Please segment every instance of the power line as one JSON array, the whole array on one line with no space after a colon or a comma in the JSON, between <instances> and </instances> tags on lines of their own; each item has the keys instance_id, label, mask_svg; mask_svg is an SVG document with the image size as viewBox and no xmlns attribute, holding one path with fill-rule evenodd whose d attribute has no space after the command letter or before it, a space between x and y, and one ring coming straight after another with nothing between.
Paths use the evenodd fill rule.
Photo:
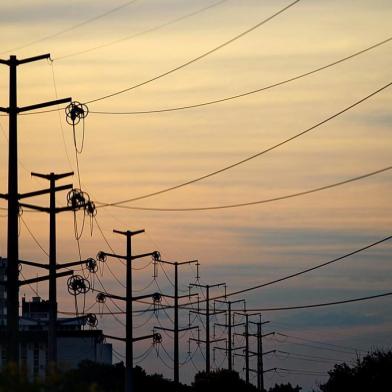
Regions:
<instances>
[{"instance_id":1,"label":"power line","mask_svg":"<svg viewBox=\"0 0 392 392\"><path fill-rule=\"evenodd\" d=\"M367 178L384 172L392 169L392 165L381 169L335 183L316 188L287 195L256 201L233 204L204 207L197 207L175 208L149 207L145 207L122 205L109 205L111 206L119 208L135 210L169 212L203 211L210 210L227 209L262 204L283 200L287 199L306 195L329 189Z\"/></svg>"},{"instance_id":2,"label":"power line","mask_svg":"<svg viewBox=\"0 0 392 392\"><path fill-rule=\"evenodd\" d=\"M313 340L300 337L279 332L276 332L275 335L283 336L284 337L303 341L307 342L314 343L337 348L342 348L347 350L351 350L354 352L366 352L366 350L361 349L353 347L344 346L340 345L318 341ZM276 321L272 323L276 324Z\"/></svg>"},{"instance_id":3,"label":"power line","mask_svg":"<svg viewBox=\"0 0 392 392\"><path fill-rule=\"evenodd\" d=\"M124 37L119 39L113 40L109 42L92 47L82 50L74 52L61 56L53 58L57 61L76 56L91 52L95 50L100 49L114 45L121 42L128 41L132 39L158 30L164 27L166 27L178 22L199 14L210 9L222 4L229 0L220 0L209 5L192 12L170 20L153 27L147 29Z\"/></svg>"},{"instance_id":4,"label":"power line","mask_svg":"<svg viewBox=\"0 0 392 392\"><path fill-rule=\"evenodd\" d=\"M256 89L255 89L242 93L222 98L199 103L175 107L161 109L157 109L138 111L115 112L109 111L90 111L90 113L105 115L135 115L159 113L178 111L195 108L207 106L232 100L258 93L264 91L301 79L349 60L392 41L392 36L386 39L338 60L304 73L298 75L272 84Z\"/></svg>"},{"instance_id":5,"label":"power line","mask_svg":"<svg viewBox=\"0 0 392 392\"><path fill-rule=\"evenodd\" d=\"M230 296L240 294L260 288L284 281L318 269L345 259L349 257L362 252L392 239L392 235L365 246L358 249L336 258L326 262L306 269L269 282L247 288L229 293L226 294L226 296ZM213 299L220 299L218 297Z\"/></svg>"},{"instance_id":6,"label":"power line","mask_svg":"<svg viewBox=\"0 0 392 392\"><path fill-rule=\"evenodd\" d=\"M302 0L296 0L265 19L248 29L210 50L180 65L154 77L145 81L110 94L105 95L85 102L85 104L96 102L116 96L145 85L162 78L179 70L184 68L189 65L194 63L221 49L232 43L253 31L283 13L290 8Z\"/></svg>"},{"instance_id":7,"label":"power line","mask_svg":"<svg viewBox=\"0 0 392 392\"><path fill-rule=\"evenodd\" d=\"M367 296L358 298L329 302L313 304L301 305L281 307L258 308L247 309L247 311L276 311L289 310L302 309L320 307L335 305L343 304L348 303L357 302L374 299L388 296L392 295L392 292L388 292L384 293L371 296Z\"/></svg>"},{"instance_id":8,"label":"power line","mask_svg":"<svg viewBox=\"0 0 392 392\"><path fill-rule=\"evenodd\" d=\"M391 86L392 82L390 82L373 92L350 105L330 116L310 127L278 143L270 147L241 160L231 164L222 168L179 184L171 187L140 196L116 202L108 203L100 203L102 204L99 208L110 206L119 205L131 202L148 198L172 191L211 177L234 168L265 154L286 144L304 135L348 111L364 102L374 96Z\"/></svg>"},{"instance_id":9,"label":"power line","mask_svg":"<svg viewBox=\"0 0 392 392\"><path fill-rule=\"evenodd\" d=\"M25 44L9 49L0 53L1 54L7 53L13 51L23 49L41 42L47 40L57 37L63 34L71 31L102 18L112 13L120 10L138 1L139 0L132 0L126 2L103 13L95 16L86 20L64 29L57 32L40 38L29 42Z\"/></svg>"}]
</instances>

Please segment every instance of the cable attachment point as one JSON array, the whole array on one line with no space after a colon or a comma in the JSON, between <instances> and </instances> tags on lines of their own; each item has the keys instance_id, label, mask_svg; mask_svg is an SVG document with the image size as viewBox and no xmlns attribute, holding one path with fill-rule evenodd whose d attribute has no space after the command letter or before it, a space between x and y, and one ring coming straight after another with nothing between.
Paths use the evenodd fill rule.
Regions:
<instances>
[{"instance_id":1,"label":"cable attachment point","mask_svg":"<svg viewBox=\"0 0 392 392\"><path fill-rule=\"evenodd\" d=\"M160 261L161 259L161 255L159 251L155 251L151 254L153 255L151 256L153 261Z\"/></svg>"},{"instance_id":2,"label":"cable attachment point","mask_svg":"<svg viewBox=\"0 0 392 392\"><path fill-rule=\"evenodd\" d=\"M68 206L75 210L78 210L82 208L85 208L86 204L90 201L88 198L86 202L86 194L82 191L80 189L74 188L69 191L67 195L67 202Z\"/></svg>"},{"instance_id":3,"label":"cable attachment point","mask_svg":"<svg viewBox=\"0 0 392 392\"><path fill-rule=\"evenodd\" d=\"M95 328L98 324L98 320L96 315L92 313L88 313L86 317L86 322L88 326Z\"/></svg>"},{"instance_id":4,"label":"cable attachment point","mask_svg":"<svg viewBox=\"0 0 392 392\"><path fill-rule=\"evenodd\" d=\"M67 123L70 125L75 125L79 123L81 119L82 119L86 118L89 112L88 108L86 105L76 101L73 101L65 108L66 118Z\"/></svg>"},{"instance_id":5,"label":"cable attachment point","mask_svg":"<svg viewBox=\"0 0 392 392\"><path fill-rule=\"evenodd\" d=\"M103 293L101 292L96 295L96 302L100 303L102 304L106 302L106 295Z\"/></svg>"},{"instance_id":6,"label":"cable attachment point","mask_svg":"<svg viewBox=\"0 0 392 392\"><path fill-rule=\"evenodd\" d=\"M96 273L98 270L98 265L96 260L92 258L88 258L86 262L86 266L87 270L91 273Z\"/></svg>"},{"instance_id":7,"label":"cable attachment point","mask_svg":"<svg viewBox=\"0 0 392 392\"><path fill-rule=\"evenodd\" d=\"M159 344L162 343L162 335L159 333L154 333L153 336L153 342L154 346L155 344Z\"/></svg>"},{"instance_id":8,"label":"cable attachment point","mask_svg":"<svg viewBox=\"0 0 392 392\"><path fill-rule=\"evenodd\" d=\"M94 202L90 200L89 200L85 203L85 207L84 205L86 215L87 215L93 218L97 215L97 210Z\"/></svg>"},{"instance_id":9,"label":"cable attachment point","mask_svg":"<svg viewBox=\"0 0 392 392\"><path fill-rule=\"evenodd\" d=\"M73 275L67 280L68 291L70 294L76 296L80 294L86 294L90 289L90 284L88 280L87 280L83 277L79 275Z\"/></svg>"},{"instance_id":10,"label":"cable attachment point","mask_svg":"<svg viewBox=\"0 0 392 392\"><path fill-rule=\"evenodd\" d=\"M107 260L107 256L105 252L101 251L100 250L97 254L97 260L103 263L105 263Z\"/></svg>"}]
</instances>

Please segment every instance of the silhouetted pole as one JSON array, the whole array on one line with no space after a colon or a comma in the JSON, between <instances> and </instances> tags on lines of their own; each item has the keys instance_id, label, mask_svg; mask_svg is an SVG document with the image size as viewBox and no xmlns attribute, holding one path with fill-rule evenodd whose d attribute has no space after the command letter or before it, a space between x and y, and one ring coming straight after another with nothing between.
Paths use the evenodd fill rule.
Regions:
<instances>
[{"instance_id":1,"label":"silhouetted pole","mask_svg":"<svg viewBox=\"0 0 392 392\"><path fill-rule=\"evenodd\" d=\"M262 341L263 335L262 337L261 323L257 323L257 387L259 391L264 391L264 375L263 370L264 372L263 365L263 350Z\"/></svg>"},{"instance_id":2,"label":"silhouetted pole","mask_svg":"<svg viewBox=\"0 0 392 392\"><path fill-rule=\"evenodd\" d=\"M211 368L210 357L210 347L212 342L210 338L210 315L211 317L210 308L210 289L216 287L225 286L226 288L226 283L220 283L211 285L194 284L190 284L189 287L198 287L206 289L206 310L205 314L206 320L206 332L205 330L206 337L205 341L202 342L206 344L206 373L210 373ZM226 339L216 339L213 342L221 341ZM201 312L197 311L191 311L194 313L202 314ZM214 312L213 314L222 313L223 311L218 312ZM198 338L197 341L201 342Z\"/></svg>"},{"instance_id":3,"label":"silhouetted pole","mask_svg":"<svg viewBox=\"0 0 392 392\"><path fill-rule=\"evenodd\" d=\"M215 302L217 302L222 303L227 305L227 322L226 324L222 324L216 323L216 325L221 326L227 328L228 332L227 339L227 349L225 349L227 354L228 366L228 370L232 371L233 365L233 347L232 338L233 334L232 332L232 328L239 325L242 325L242 323L238 324L234 324L233 322L232 313L232 304L238 303L241 302L243 303L245 308L245 300L240 299L242 300L230 301L225 301L215 300ZM216 349L221 349L220 347L216 347Z\"/></svg>"},{"instance_id":4,"label":"silhouetted pole","mask_svg":"<svg viewBox=\"0 0 392 392\"><path fill-rule=\"evenodd\" d=\"M19 291L18 276L18 265L19 261L18 244L18 216L19 212L18 195L18 158L17 117L18 113L72 101L70 98L53 101L22 107L18 107L17 102L17 66L23 64L50 58L49 54L19 60L13 55L7 60L0 59L0 64L8 65L10 70L9 79L9 108L0 108L0 111L5 112L9 114L9 143L8 166L8 217L7 240L7 316L7 361L19 363L19 306L18 295Z\"/></svg>"},{"instance_id":5,"label":"silhouetted pole","mask_svg":"<svg viewBox=\"0 0 392 392\"><path fill-rule=\"evenodd\" d=\"M198 260L194 260L182 262L174 262L162 260L156 260L158 262L174 266L174 297L172 297L174 300L174 321L173 330L159 327L155 329L162 329L173 332L174 336L174 381L178 386L179 382L179 334L180 330L179 325L179 307L178 302L179 298L188 297L192 295L183 296L179 297L178 276L178 267L182 265L191 264L193 263L198 264ZM180 329L182 331L195 328L193 327ZM172 296L164 295L167 297L171 297Z\"/></svg>"},{"instance_id":6,"label":"silhouetted pole","mask_svg":"<svg viewBox=\"0 0 392 392\"><path fill-rule=\"evenodd\" d=\"M57 342L56 338L57 320L57 281L56 276L57 268L56 235L56 216L57 212L56 205L56 192L59 190L71 189L73 184L70 184L56 188L56 181L73 175L73 172L58 174L52 172L49 174L31 173L32 176L42 178L48 180L50 184L49 192L50 190L49 217L50 222L49 235L49 314L48 337L48 362L50 366L56 366L57 362Z\"/></svg>"},{"instance_id":7,"label":"silhouetted pole","mask_svg":"<svg viewBox=\"0 0 392 392\"><path fill-rule=\"evenodd\" d=\"M245 334L244 332L245 338L245 380L248 385L249 383L249 323L248 319L249 317L247 313L245 316L246 317L245 326Z\"/></svg>"},{"instance_id":8,"label":"silhouetted pole","mask_svg":"<svg viewBox=\"0 0 392 392\"><path fill-rule=\"evenodd\" d=\"M113 230L114 233L126 236L126 255L124 256L103 252L98 252L98 258L108 256L126 260L126 298L117 297L121 299L125 299L126 303L126 334L125 339L119 339L121 340L125 340L126 345L125 366L125 392L130 392L134 390L133 381L133 342L154 336L154 334L146 337L138 338L133 338L133 301L136 300L132 295L133 290L132 287L132 261L136 259L148 256L155 256L158 252L156 251L138 255L132 255L132 246L131 239L133 236L146 232L143 228L142 230L132 231L129 230L125 231ZM115 296L104 293L106 296L114 298L117 296Z\"/></svg>"}]
</instances>

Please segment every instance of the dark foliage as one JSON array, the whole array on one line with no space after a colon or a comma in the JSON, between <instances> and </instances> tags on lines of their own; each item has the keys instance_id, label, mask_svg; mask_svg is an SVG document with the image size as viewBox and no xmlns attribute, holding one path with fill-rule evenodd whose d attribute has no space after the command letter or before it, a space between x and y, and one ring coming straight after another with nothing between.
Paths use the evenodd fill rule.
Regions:
<instances>
[{"instance_id":1,"label":"dark foliage","mask_svg":"<svg viewBox=\"0 0 392 392\"><path fill-rule=\"evenodd\" d=\"M290 382L287 384L275 384L275 386L270 388L268 391L269 392L299 392L303 389L299 386L293 387Z\"/></svg>"},{"instance_id":2,"label":"dark foliage","mask_svg":"<svg viewBox=\"0 0 392 392\"><path fill-rule=\"evenodd\" d=\"M221 369L223 370L219 370L213 371L208 374L205 372L200 372L195 375L195 380L192 385L194 391L199 392L216 392L221 391L230 392L234 391L249 392L255 392L257 389L252 385L247 385L239 376L238 372Z\"/></svg>"},{"instance_id":3,"label":"dark foliage","mask_svg":"<svg viewBox=\"0 0 392 392\"><path fill-rule=\"evenodd\" d=\"M351 366L344 364L335 365L333 369L329 373L329 380L324 384L320 385L321 392L374 392L383 392L392 391L391 371L392 367L392 351L385 352L381 351L376 351L366 356L362 359L357 361Z\"/></svg>"}]
</instances>

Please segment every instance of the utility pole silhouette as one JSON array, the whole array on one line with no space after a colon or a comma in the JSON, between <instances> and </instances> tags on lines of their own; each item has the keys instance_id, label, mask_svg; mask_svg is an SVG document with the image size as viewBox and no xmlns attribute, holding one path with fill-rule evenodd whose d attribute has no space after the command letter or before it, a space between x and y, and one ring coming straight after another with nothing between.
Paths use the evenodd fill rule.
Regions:
<instances>
[{"instance_id":1,"label":"utility pole silhouette","mask_svg":"<svg viewBox=\"0 0 392 392\"><path fill-rule=\"evenodd\" d=\"M18 157L17 118L19 113L64 103L71 102L71 98L61 99L22 107L18 107L17 100L17 66L24 64L50 58L49 54L42 55L23 59L18 59L13 55L7 60L0 59L0 63L9 66L9 108L0 107L0 111L9 114L9 145L8 168L8 218L7 241L7 308L7 362L19 363L19 299L18 266L19 260L18 237L18 216L19 212L18 175Z\"/></svg>"},{"instance_id":2,"label":"utility pole silhouette","mask_svg":"<svg viewBox=\"0 0 392 392\"><path fill-rule=\"evenodd\" d=\"M257 389L260 391L264 391L264 373L267 371L264 371L263 360L264 355L268 355L268 354L276 352L276 350L266 351L268 352L263 352L263 347L262 342L263 338L275 334L274 332L268 333L264 335L262 333L262 325L269 323L269 321L261 322L255 322L249 321L257 326L257 330L256 334L249 334L249 336L255 336L257 339L257 352L250 351L250 354L257 356L257 370L255 371L257 375ZM249 369L253 372L255 370Z\"/></svg>"},{"instance_id":3,"label":"utility pole silhouette","mask_svg":"<svg viewBox=\"0 0 392 392\"><path fill-rule=\"evenodd\" d=\"M167 297L174 299L174 328L172 329L161 327L155 327L155 329L168 331L169 332L173 332L174 336L174 381L177 387L179 383L179 332L193 329L198 328L189 326L184 328L179 329L179 309L178 300L186 297L188 298L197 294L187 294L189 295L179 296L178 279L178 267L185 265L193 264L199 265L198 260L194 260L182 262L176 262L166 261L160 259L156 262L170 265L174 267L174 272L175 276L174 281L174 296L164 295Z\"/></svg>"},{"instance_id":4,"label":"utility pole silhouette","mask_svg":"<svg viewBox=\"0 0 392 392\"><path fill-rule=\"evenodd\" d=\"M41 195L49 192L50 198L49 208L25 203L19 203L20 206L35 210L49 214L49 266L45 264L25 261L20 260L20 263L49 270L49 313L48 336L48 361L50 369L57 366L57 342L56 338L57 318L57 286L56 282L57 278L56 274L58 269L67 268L74 266L85 264L91 272L95 272L93 262L97 263L93 259L83 260L62 264L57 264L56 245L56 215L61 212L71 211L75 211L83 208L91 213L91 211L96 208L92 202L84 200L82 195L77 194L77 200L69 199L69 206L61 207L56 207L56 192L66 190L72 189L74 185L70 184L60 186L56 186L56 181L73 175L75 173L71 172L56 174L52 172L49 174L43 174L31 172L32 176L48 180L50 184L49 189L31 192L22 196L25 197L31 197ZM71 190L71 194L74 194Z\"/></svg>"},{"instance_id":5,"label":"utility pole silhouette","mask_svg":"<svg viewBox=\"0 0 392 392\"><path fill-rule=\"evenodd\" d=\"M217 314L223 313L225 311L214 311L212 314L210 311L210 289L212 288L224 286L226 291L226 283L221 283L210 285L205 285L193 283L188 286L191 287L195 287L204 288L206 291L206 296L205 301L206 305L206 309L205 314L199 310L195 311L192 310L189 312L197 314L204 315L206 318L205 334L206 338L205 340L191 338L190 340L196 341L198 343L206 343L206 373L210 373L211 367L210 353L210 349L211 343L218 342L226 339L218 339L210 340L210 316Z\"/></svg>"},{"instance_id":6,"label":"utility pole silhouette","mask_svg":"<svg viewBox=\"0 0 392 392\"><path fill-rule=\"evenodd\" d=\"M214 347L214 349L222 350L226 351L228 363L228 370L233 371L233 346L232 339L233 335L232 333L232 329L237 326L243 325L244 323L234 324L232 312L232 305L238 303L243 302L245 308L245 300L241 299L242 300L231 301L227 301L215 300L215 302L227 305L227 316L225 324L217 323L215 325L227 328L228 333L227 334L227 347L225 348L218 347Z\"/></svg>"},{"instance_id":7,"label":"utility pole silhouette","mask_svg":"<svg viewBox=\"0 0 392 392\"><path fill-rule=\"evenodd\" d=\"M133 260L149 256L155 258L159 257L159 252L156 251L137 255L132 255L132 237L145 232L144 228L142 230L131 231L129 230L125 231L113 230L114 233L126 236L126 255L120 255L104 252L102 251L97 254L97 259L102 262L106 261L107 256L121 259L126 261L126 297L119 297L106 293L99 293L102 295L109 297L121 299L125 299L126 303L126 335L125 339L106 335L109 338L125 341L126 345L125 376L125 392L129 392L133 391L133 342L150 338L161 340L157 333L137 338L133 338L133 301L138 299L150 297L150 295L139 297L133 297L132 282L132 262Z\"/></svg>"},{"instance_id":8,"label":"utility pole silhouette","mask_svg":"<svg viewBox=\"0 0 392 392\"><path fill-rule=\"evenodd\" d=\"M244 354L237 354L235 355L242 356L245 358L245 380L248 385L249 383L249 374L250 370L249 361L250 354L249 345L249 338L251 335L249 332L249 317L257 316L261 317L260 313L251 313L243 312L245 313L238 312L236 312L233 314L245 317L244 329L244 333L240 334L234 334L237 335L244 336L245 338Z\"/></svg>"}]
</instances>

